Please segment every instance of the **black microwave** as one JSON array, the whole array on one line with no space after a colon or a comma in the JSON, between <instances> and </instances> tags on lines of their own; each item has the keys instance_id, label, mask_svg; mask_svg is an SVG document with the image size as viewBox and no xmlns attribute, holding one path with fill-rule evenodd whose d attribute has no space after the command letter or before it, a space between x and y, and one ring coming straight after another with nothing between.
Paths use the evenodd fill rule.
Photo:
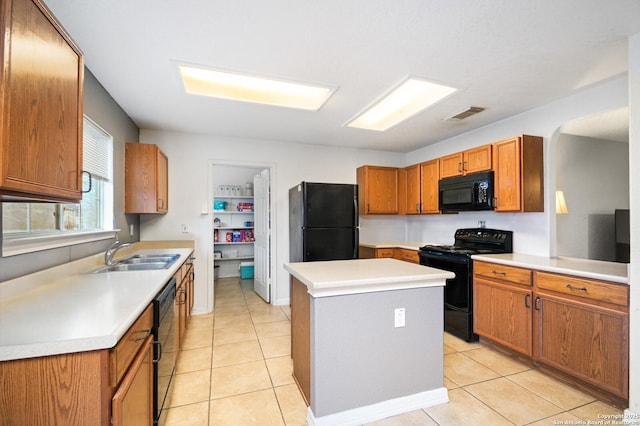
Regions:
<instances>
[{"instance_id":1,"label":"black microwave","mask_svg":"<svg viewBox=\"0 0 640 426\"><path fill-rule=\"evenodd\" d=\"M494 210L494 175L493 171L475 173L463 176L458 176L446 178L439 180L439 209L444 212L474 211L483 210Z\"/></svg>"}]
</instances>

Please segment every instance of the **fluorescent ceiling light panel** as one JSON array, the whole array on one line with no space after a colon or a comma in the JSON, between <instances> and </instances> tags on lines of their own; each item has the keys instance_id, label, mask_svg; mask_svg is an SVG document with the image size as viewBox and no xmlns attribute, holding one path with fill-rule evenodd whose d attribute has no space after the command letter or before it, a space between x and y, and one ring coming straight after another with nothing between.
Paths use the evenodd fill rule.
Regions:
<instances>
[{"instance_id":1,"label":"fluorescent ceiling light panel","mask_svg":"<svg viewBox=\"0 0 640 426\"><path fill-rule=\"evenodd\" d=\"M309 110L319 110L335 89L264 78L245 74L232 73L211 69L182 65L178 65L186 91L190 94L200 95L232 100L242 101Z\"/></svg>"},{"instance_id":2,"label":"fluorescent ceiling light panel","mask_svg":"<svg viewBox=\"0 0 640 426\"><path fill-rule=\"evenodd\" d=\"M406 80L395 89L366 111L350 122L346 126L371 130L384 131L409 118L421 111L445 98L458 90L458 89L411 77Z\"/></svg>"}]
</instances>

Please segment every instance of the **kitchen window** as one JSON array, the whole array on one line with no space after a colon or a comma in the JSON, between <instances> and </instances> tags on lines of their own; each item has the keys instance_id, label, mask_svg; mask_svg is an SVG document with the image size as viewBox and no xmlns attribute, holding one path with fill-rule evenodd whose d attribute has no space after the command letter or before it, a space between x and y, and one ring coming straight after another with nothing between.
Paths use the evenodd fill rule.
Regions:
<instances>
[{"instance_id":1,"label":"kitchen window","mask_svg":"<svg viewBox=\"0 0 640 426\"><path fill-rule=\"evenodd\" d=\"M16 203L8 202L2 203L2 226L3 230L2 249L2 256L7 256L109 238L113 238L113 137L85 115L83 123L83 170L89 173L83 173L83 188L90 191L83 194L82 202L75 204L36 203Z\"/></svg>"}]
</instances>

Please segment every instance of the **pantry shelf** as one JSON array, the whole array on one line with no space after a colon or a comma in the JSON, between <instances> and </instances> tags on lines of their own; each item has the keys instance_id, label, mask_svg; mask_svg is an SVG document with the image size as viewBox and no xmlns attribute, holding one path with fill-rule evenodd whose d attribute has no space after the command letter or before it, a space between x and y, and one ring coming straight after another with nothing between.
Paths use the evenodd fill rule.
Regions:
<instances>
[{"instance_id":1,"label":"pantry shelf","mask_svg":"<svg viewBox=\"0 0 640 426\"><path fill-rule=\"evenodd\" d=\"M216 255L214 262L220 264L219 277L238 276L242 262L252 261L254 257L254 211L253 196L221 196L215 195L214 200L214 205L212 209L214 218L213 228L214 236L214 251Z\"/></svg>"}]
</instances>

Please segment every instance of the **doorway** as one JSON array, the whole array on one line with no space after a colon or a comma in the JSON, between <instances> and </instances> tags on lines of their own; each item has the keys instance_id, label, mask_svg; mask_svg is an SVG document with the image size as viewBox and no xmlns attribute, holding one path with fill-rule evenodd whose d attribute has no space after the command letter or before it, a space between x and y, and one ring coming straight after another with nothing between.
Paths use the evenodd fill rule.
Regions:
<instances>
[{"instance_id":1,"label":"doorway","mask_svg":"<svg viewBox=\"0 0 640 426\"><path fill-rule=\"evenodd\" d=\"M213 275L209 300L213 311L214 286L217 280L227 277L238 277L252 281L257 294L270 304L274 299L274 257L272 253L275 242L274 198L270 192L274 188L275 164L267 164L210 160L209 175L209 190L213 214L211 218L212 240L209 265Z\"/></svg>"},{"instance_id":2,"label":"doorway","mask_svg":"<svg viewBox=\"0 0 640 426\"><path fill-rule=\"evenodd\" d=\"M560 128L555 141L555 190L562 195L556 203L563 206L555 209L556 235L556 255L577 258L607 261L618 261L617 252L616 211L629 210L629 140L628 107L599 112L567 122Z\"/></svg>"}]
</instances>

